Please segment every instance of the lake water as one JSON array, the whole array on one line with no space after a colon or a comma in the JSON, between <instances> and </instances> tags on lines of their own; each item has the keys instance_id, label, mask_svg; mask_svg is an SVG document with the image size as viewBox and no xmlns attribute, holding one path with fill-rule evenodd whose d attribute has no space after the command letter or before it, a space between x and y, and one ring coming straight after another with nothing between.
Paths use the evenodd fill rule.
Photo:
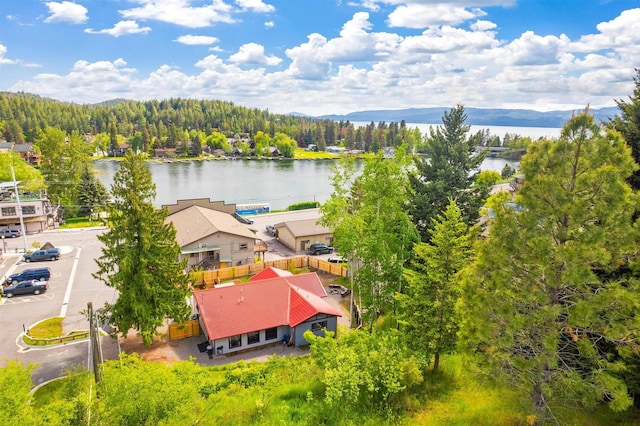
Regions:
<instances>
[{"instance_id":1,"label":"lake water","mask_svg":"<svg viewBox=\"0 0 640 426\"><path fill-rule=\"evenodd\" d=\"M334 174L335 160L203 160L199 161L148 162L156 188L157 195L154 204L158 206L176 203L179 199L202 198L239 204L260 203L270 203L272 210L283 210L292 204L305 201L314 201L325 202L332 193L331 178ZM99 160L95 162L95 168L102 183L110 190L113 180L113 176L120 166L118 161ZM506 163L517 169L518 162L495 158L486 158L481 169L501 171Z\"/></svg>"},{"instance_id":2,"label":"lake water","mask_svg":"<svg viewBox=\"0 0 640 426\"><path fill-rule=\"evenodd\" d=\"M484 131L488 130L490 135L500 136L501 141L507 133L512 134L516 134L524 137L527 136L534 140L541 138L557 138L560 136L561 128L533 127L496 126L480 125L470 125L470 134L474 134L479 131ZM409 128L418 128L423 135L429 133L429 128L441 126L443 124L409 123L405 124ZM358 127L370 124L365 122L353 122L354 126Z\"/></svg>"}]
</instances>

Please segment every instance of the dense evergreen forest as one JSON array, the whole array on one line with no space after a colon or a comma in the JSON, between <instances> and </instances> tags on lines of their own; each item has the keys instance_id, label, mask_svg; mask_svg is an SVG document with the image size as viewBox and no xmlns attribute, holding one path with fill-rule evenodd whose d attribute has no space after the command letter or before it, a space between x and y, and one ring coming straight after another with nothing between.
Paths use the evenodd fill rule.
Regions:
<instances>
[{"instance_id":1,"label":"dense evergreen forest","mask_svg":"<svg viewBox=\"0 0 640 426\"><path fill-rule=\"evenodd\" d=\"M404 142L419 144L422 138L419 130L407 128L405 122L371 123L363 127L356 127L348 121L336 122L330 119L315 119L298 116L274 114L264 110L242 107L226 101L183 99L153 100L141 102L120 99L98 104L78 104L63 102L24 93L0 92L0 129L6 141L18 143L32 142L38 139L39 132L48 127L58 128L68 133L77 132L82 135L117 134L127 141L137 136L152 143L154 148L174 148L186 140L194 140L200 132L207 136L217 132L229 137L239 135L251 138L260 132L273 137L279 133L284 134L296 141L298 146L304 148L312 144L322 151L328 146L342 144L345 148L373 152L388 146L395 147Z\"/></svg>"}]
</instances>

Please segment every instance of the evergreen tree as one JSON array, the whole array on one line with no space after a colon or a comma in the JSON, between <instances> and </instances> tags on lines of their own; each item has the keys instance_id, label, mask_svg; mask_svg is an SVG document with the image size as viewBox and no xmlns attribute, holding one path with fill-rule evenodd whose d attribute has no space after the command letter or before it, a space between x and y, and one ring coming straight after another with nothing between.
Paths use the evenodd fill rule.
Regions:
<instances>
[{"instance_id":1,"label":"evergreen tree","mask_svg":"<svg viewBox=\"0 0 640 426\"><path fill-rule=\"evenodd\" d=\"M515 174L516 171L508 164L505 164L501 172L501 175L502 179L508 179Z\"/></svg>"},{"instance_id":2,"label":"evergreen tree","mask_svg":"<svg viewBox=\"0 0 640 426\"><path fill-rule=\"evenodd\" d=\"M111 121L109 129L109 137L110 143L109 148L110 146L111 155L114 156L119 147L119 145L116 125L115 121Z\"/></svg>"},{"instance_id":3,"label":"evergreen tree","mask_svg":"<svg viewBox=\"0 0 640 426\"><path fill-rule=\"evenodd\" d=\"M407 282L403 293L396 296L400 303L401 311L402 334L408 345L426 365L434 358L434 371L438 370L440 355L452 352L456 346L458 323L455 309L459 296L459 287L455 279L456 273L465 266L470 256L470 243L467 227L462 218L460 210L452 200L444 212L435 219L431 234L431 243L418 243L413 247L414 257L409 268L404 269L404 276Z\"/></svg>"},{"instance_id":4,"label":"evergreen tree","mask_svg":"<svg viewBox=\"0 0 640 426\"><path fill-rule=\"evenodd\" d=\"M520 163L525 177L524 185L516 195L516 207L507 201L507 194L498 195L492 206L495 218L490 221L490 235L478 244L476 262L464 272L461 339L469 353L475 353L483 372L520 388L530 398L529 413L536 422L545 423L553 418L553 408L578 402L589 407L606 400L612 410L625 410L631 403L624 380L619 377L624 367L616 352L631 351L640 337L637 319L639 309L637 280L619 279L611 274L623 265L627 266L637 250L637 235L631 224L637 201L626 181L636 168L629 150L620 136L613 132L604 134L587 112L571 119L564 127L558 141L542 140L532 145Z\"/></svg>"},{"instance_id":5,"label":"evergreen tree","mask_svg":"<svg viewBox=\"0 0 640 426\"><path fill-rule=\"evenodd\" d=\"M149 149L151 145L151 137L149 131L148 126L145 125L142 129L141 133L142 141L141 139L142 147L142 152L148 152Z\"/></svg>"},{"instance_id":6,"label":"evergreen tree","mask_svg":"<svg viewBox=\"0 0 640 426\"><path fill-rule=\"evenodd\" d=\"M25 137L18 121L14 119L10 119L5 125L2 133L8 142L12 142L16 144L20 144L25 142Z\"/></svg>"},{"instance_id":7,"label":"evergreen tree","mask_svg":"<svg viewBox=\"0 0 640 426\"><path fill-rule=\"evenodd\" d=\"M619 100L616 101L617 105L620 110L621 115L614 118L609 124L614 128L621 133L627 144L631 148L633 157L636 163L640 164L640 68L636 68L637 76L634 78L635 88L633 92L633 96L629 96L629 101ZM640 190L640 170L636 170L630 178L629 182L633 189Z\"/></svg>"},{"instance_id":8,"label":"evergreen tree","mask_svg":"<svg viewBox=\"0 0 640 426\"><path fill-rule=\"evenodd\" d=\"M96 260L99 270L93 276L118 291L118 298L114 304L106 306L110 321L125 337L132 328L140 333L146 346L150 346L159 326L169 317L180 323L188 318L189 310L185 300L189 292L187 276L183 273L186 262L177 262L181 250L176 241L176 232L173 224L165 221L167 214L166 210L157 210L152 203L156 194L156 188L143 156L128 152L115 175L111 190L112 200L109 206L109 218L112 225L107 232L98 236L104 247L101 256Z\"/></svg>"},{"instance_id":9,"label":"evergreen tree","mask_svg":"<svg viewBox=\"0 0 640 426\"><path fill-rule=\"evenodd\" d=\"M480 133L467 137L470 127L464 124L467 118L463 105L459 105L443 115L443 126L432 128L426 142L428 158L420 156L415 157L416 173L410 174L410 180L413 191L410 213L413 221L419 231L424 242L429 242L429 232L437 215L444 211L450 199L454 199L461 210L465 221L469 225L473 225L479 217L479 210L489 193L490 187L474 184L480 170L480 166L486 155L485 153L476 154L476 148L479 144Z\"/></svg>"},{"instance_id":10,"label":"evergreen tree","mask_svg":"<svg viewBox=\"0 0 640 426\"><path fill-rule=\"evenodd\" d=\"M192 139L190 148L192 157L200 157L200 154L201 156L203 151L202 148L202 141L199 133L196 133Z\"/></svg>"},{"instance_id":11,"label":"evergreen tree","mask_svg":"<svg viewBox=\"0 0 640 426\"><path fill-rule=\"evenodd\" d=\"M88 215L95 212L102 212L106 207L108 199L108 194L107 190L100 180L96 176L88 162L84 168L79 186L77 201L80 215Z\"/></svg>"}]
</instances>

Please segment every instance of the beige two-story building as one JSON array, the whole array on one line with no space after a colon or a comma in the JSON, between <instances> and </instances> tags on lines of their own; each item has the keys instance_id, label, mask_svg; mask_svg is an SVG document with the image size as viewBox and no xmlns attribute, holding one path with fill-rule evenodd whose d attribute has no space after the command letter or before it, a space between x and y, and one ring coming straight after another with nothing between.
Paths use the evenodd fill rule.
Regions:
<instances>
[{"instance_id":1,"label":"beige two-story building","mask_svg":"<svg viewBox=\"0 0 640 426\"><path fill-rule=\"evenodd\" d=\"M247 225L239 222L229 213L204 207L200 205L192 205L169 214L166 220L172 222L177 232L177 241L181 248L180 260L187 259L187 271L197 268L208 269L215 269L250 263L254 263L254 257L256 253L256 233Z\"/></svg>"}]
</instances>

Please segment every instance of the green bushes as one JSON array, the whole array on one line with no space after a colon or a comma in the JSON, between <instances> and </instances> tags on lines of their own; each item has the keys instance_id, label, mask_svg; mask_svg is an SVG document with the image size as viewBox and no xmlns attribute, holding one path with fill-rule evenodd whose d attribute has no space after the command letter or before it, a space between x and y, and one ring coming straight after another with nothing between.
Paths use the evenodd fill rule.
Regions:
<instances>
[{"instance_id":1,"label":"green bushes","mask_svg":"<svg viewBox=\"0 0 640 426\"><path fill-rule=\"evenodd\" d=\"M30 368L11 361L0 373L0 395L5 395L4 411L0 410L1 424L42 424L55 425L88 424L88 413L93 426L120 424L174 425L195 424L256 425L294 424L299 425L428 425L439 426L481 424L502 425L526 424L526 418L520 411L519 396L514 390L480 382L466 374L468 367L460 355L443 357L440 370L435 373L429 370L423 373L403 350L393 332L379 332L374 335L352 330L339 340L332 338L312 338L312 356L274 357L266 362L241 362L224 366L203 366L187 361L171 364L143 361L136 355L123 355L121 359L105 362L101 382L96 385L90 372L79 370L69 372L69 378L47 384L30 397ZM569 424L635 424L634 413L612 413L603 405L592 411L561 409L559 421Z\"/></svg>"},{"instance_id":2,"label":"green bushes","mask_svg":"<svg viewBox=\"0 0 640 426\"><path fill-rule=\"evenodd\" d=\"M307 201L305 202L301 202L289 205L287 209L289 211L294 211L301 210L318 208L320 204L319 202L313 201Z\"/></svg>"}]
</instances>

